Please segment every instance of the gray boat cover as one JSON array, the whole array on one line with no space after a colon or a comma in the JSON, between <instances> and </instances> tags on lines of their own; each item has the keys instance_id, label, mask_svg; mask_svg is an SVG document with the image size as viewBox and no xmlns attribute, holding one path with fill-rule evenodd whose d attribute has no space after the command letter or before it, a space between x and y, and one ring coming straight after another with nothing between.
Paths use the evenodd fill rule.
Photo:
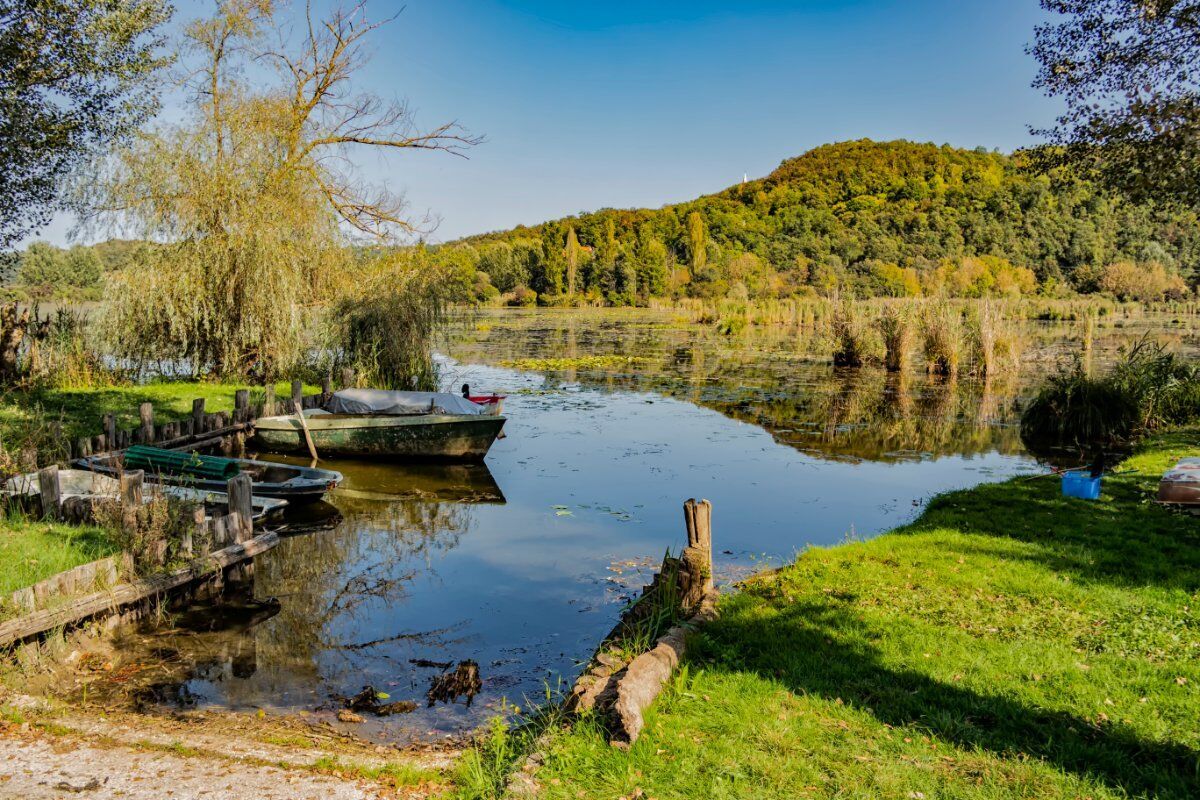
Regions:
<instances>
[{"instance_id":1,"label":"gray boat cover","mask_svg":"<svg viewBox=\"0 0 1200 800\"><path fill-rule=\"evenodd\" d=\"M412 415L433 413L452 415L484 415L487 411L487 407L472 402L456 394L447 393L367 389L345 389L334 393L323 408L333 414L371 414Z\"/></svg>"}]
</instances>

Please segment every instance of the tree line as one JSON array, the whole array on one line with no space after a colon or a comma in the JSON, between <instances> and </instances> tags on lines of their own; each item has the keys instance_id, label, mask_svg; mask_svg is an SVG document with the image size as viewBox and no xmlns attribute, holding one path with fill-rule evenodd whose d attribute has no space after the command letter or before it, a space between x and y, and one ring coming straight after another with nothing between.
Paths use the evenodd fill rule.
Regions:
<instances>
[{"instance_id":1,"label":"tree line","mask_svg":"<svg viewBox=\"0 0 1200 800\"><path fill-rule=\"evenodd\" d=\"M1002 294L1108 292L1124 299L1151 300L1190 294L1200 275L1200 232L1194 210L1131 202L1083 178L1070 165L1039 172L1026 152L1013 155L900 141L883 143L866 140L822 146L784 163L770 175L697 200L653 210L604 210L499 233L476 236L434 249L433 258L455 267L463 293L478 301L504 295L513 303L566 304L579 301L626 305L657 297L778 297L812 295L909 296L940 294L968 297Z\"/></svg>"}]
</instances>

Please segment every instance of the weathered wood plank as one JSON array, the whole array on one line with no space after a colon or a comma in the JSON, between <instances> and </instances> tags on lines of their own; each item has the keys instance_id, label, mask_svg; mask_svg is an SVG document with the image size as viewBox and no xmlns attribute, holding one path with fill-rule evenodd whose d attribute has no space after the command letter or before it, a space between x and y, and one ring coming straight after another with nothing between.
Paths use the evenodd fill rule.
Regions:
<instances>
[{"instance_id":1,"label":"weathered wood plank","mask_svg":"<svg viewBox=\"0 0 1200 800\"><path fill-rule=\"evenodd\" d=\"M213 553L208 558L187 567L123 584L106 591L93 593L57 608L39 611L0 624L0 648L55 628L70 625L91 617L111 611L170 590L202 578L274 547L280 541L277 532L267 532L244 543L235 544Z\"/></svg>"}]
</instances>

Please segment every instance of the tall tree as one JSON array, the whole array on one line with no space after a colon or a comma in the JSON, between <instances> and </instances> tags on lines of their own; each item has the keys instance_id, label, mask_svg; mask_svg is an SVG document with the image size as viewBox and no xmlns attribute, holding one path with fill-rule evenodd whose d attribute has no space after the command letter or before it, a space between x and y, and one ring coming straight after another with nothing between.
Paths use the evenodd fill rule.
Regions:
<instances>
[{"instance_id":1,"label":"tall tree","mask_svg":"<svg viewBox=\"0 0 1200 800\"><path fill-rule=\"evenodd\" d=\"M687 229L689 260L693 277L707 264L707 234L703 218L698 211L692 211L687 218Z\"/></svg>"},{"instance_id":2,"label":"tall tree","mask_svg":"<svg viewBox=\"0 0 1200 800\"><path fill-rule=\"evenodd\" d=\"M171 7L166 0L0 0L0 198L0 248L6 247L47 222L60 203L63 178L84 159L121 140L146 121L156 108L154 73L162 66L160 26L170 17Z\"/></svg>"},{"instance_id":3,"label":"tall tree","mask_svg":"<svg viewBox=\"0 0 1200 800\"><path fill-rule=\"evenodd\" d=\"M1034 84L1066 102L1067 109L1053 129L1039 132L1060 148L1043 152L1050 164L1069 162L1093 170L1107 183L1138 200L1165 201L1200 206L1200 4L1191 0L1041 0L1042 7L1063 17L1037 27L1035 43L1029 49L1042 66Z\"/></svg>"},{"instance_id":4,"label":"tall tree","mask_svg":"<svg viewBox=\"0 0 1200 800\"><path fill-rule=\"evenodd\" d=\"M569 226L564 253L566 264L567 291L568 295L574 295L577 290L577 284L580 261L582 250L574 226Z\"/></svg>"},{"instance_id":5,"label":"tall tree","mask_svg":"<svg viewBox=\"0 0 1200 800\"><path fill-rule=\"evenodd\" d=\"M364 149L391 152L413 149L457 151L476 142L450 122L424 132L417 130L407 106L356 92L352 79L365 60L365 38L380 26L364 17L365 0L324 20L307 18L301 40L269 47L264 32L276 27L273 0L221 0L213 17L195 22L184 33L189 68L183 88L192 99L193 115L184 122L147 133L117 158L97 185L96 206L135 227L142 238L166 243L142 253L139 263L119 276L107 306L114 346L125 356L171 356L217 374L280 373L304 358L312 348L302 334L311 326L311 310L340 292L362 297L367 258L392 258L393 248L349 248L354 243L390 244L423 225L406 215L402 196L363 183L353 170L353 151ZM399 313L409 300L411 282L371 280L371 297ZM250 62L276 64L280 82L243 80L241 68ZM354 352L391 352L359 340ZM384 330L367 324L356 328L359 335ZM392 370L377 369L390 380L400 380ZM427 342L413 338L408 346L423 349Z\"/></svg>"}]
</instances>

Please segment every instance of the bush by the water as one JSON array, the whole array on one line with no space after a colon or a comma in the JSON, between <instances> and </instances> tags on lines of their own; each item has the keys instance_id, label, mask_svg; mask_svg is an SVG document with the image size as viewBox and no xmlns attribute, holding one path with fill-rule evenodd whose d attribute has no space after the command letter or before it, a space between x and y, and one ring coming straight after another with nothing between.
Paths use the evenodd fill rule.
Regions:
<instances>
[{"instance_id":1,"label":"bush by the water","mask_svg":"<svg viewBox=\"0 0 1200 800\"><path fill-rule=\"evenodd\" d=\"M1050 378L1022 414L1021 425L1022 438L1033 447L1064 445L1099 446L1122 443L1162 427L1187 423L1200 418L1200 368L1155 342L1144 338L1124 352L1122 359L1104 376L1092 377L1079 361Z\"/></svg>"}]
</instances>

